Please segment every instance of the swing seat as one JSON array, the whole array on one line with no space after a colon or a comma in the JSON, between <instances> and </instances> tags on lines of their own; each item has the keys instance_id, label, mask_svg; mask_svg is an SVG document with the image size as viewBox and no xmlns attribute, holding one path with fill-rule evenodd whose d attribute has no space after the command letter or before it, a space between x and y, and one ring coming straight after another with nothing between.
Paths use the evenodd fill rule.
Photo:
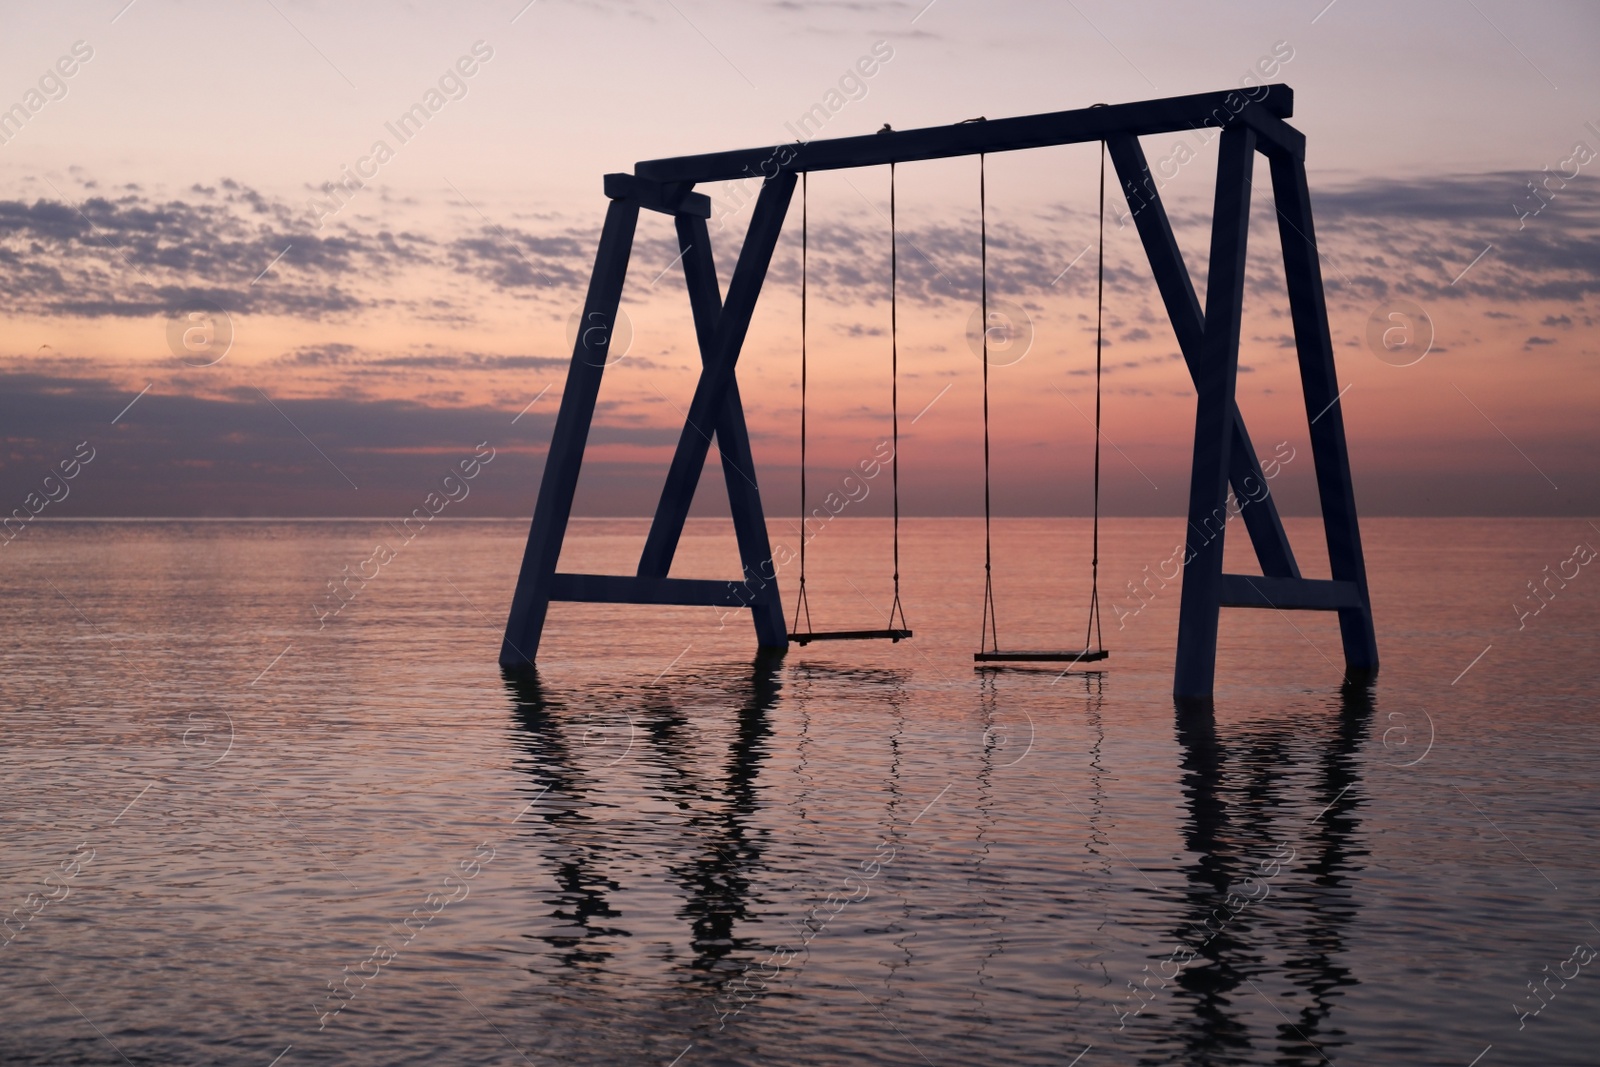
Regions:
<instances>
[{"instance_id":1,"label":"swing seat","mask_svg":"<svg viewBox=\"0 0 1600 1067\"><path fill-rule=\"evenodd\" d=\"M1104 660L1109 657L1109 651L1105 649L1072 651L1031 651L1023 650L974 652L974 661L979 663L990 662L1084 662Z\"/></svg>"},{"instance_id":2,"label":"swing seat","mask_svg":"<svg viewBox=\"0 0 1600 1067\"><path fill-rule=\"evenodd\" d=\"M870 630L812 631L787 634L789 642L800 645L804 645L814 641L843 640L868 640L887 639L895 642L913 637L913 631L909 629L874 629Z\"/></svg>"},{"instance_id":3,"label":"swing seat","mask_svg":"<svg viewBox=\"0 0 1600 1067\"><path fill-rule=\"evenodd\" d=\"M914 635L910 628L893 628L894 618L899 617L904 627L906 620L901 602L899 560L898 423L897 269L894 165L890 162L890 196L891 276L890 280L891 394L894 451L893 466L893 603L887 618L889 628L827 631L798 630L803 616L808 627L812 626L806 589L806 538L800 541L799 595L795 606L794 626L796 630L787 634L788 642L803 646L815 641L887 640L897 643ZM806 516L807 426L807 384L808 378L807 345L807 193L809 172L801 171L800 340L800 514Z\"/></svg>"}]
</instances>

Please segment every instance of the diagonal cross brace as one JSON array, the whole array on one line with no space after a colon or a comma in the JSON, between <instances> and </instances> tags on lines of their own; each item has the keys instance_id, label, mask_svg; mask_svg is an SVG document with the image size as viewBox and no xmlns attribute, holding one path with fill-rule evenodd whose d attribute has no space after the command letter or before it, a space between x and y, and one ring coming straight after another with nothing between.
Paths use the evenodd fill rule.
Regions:
<instances>
[{"instance_id":1,"label":"diagonal cross brace","mask_svg":"<svg viewBox=\"0 0 1600 1067\"><path fill-rule=\"evenodd\" d=\"M1175 334L1191 378L1198 384L1200 361L1206 333L1206 321L1138 138L1122 133L1106 140ZM1267 482L1236 403L1232 401L1232 439L1229 451L1229 481L1239 502L1251 501L1254 506L1244 506L1240 511L1265 576L1273 577L1301 577L1271 493L1258 497L1250 490L1250 481L1264 489Z\"/></svg>"},{"instance_id":2,"label":"diagonal cross brace","mask_svg":"<svg viewBox=\"0 0 1600 1067\"><path fill-rule=\"evenodd\" d=\"M582 323L607 323L606 330L580 330L555 424L515 591L512 599L499 659L502 668L515 669L531 665L535 661L604 370L609 360L610 324L615 322L640 209L635 198L613 199L609 204L584 305Z\"/></svg>"},{"instance_id":3,"label":"diagonal cross brace","mask_svg":"<svg viewBox=\"0 0 1600 1067\"><path fill-rule=\"evenodd\" d=\"M750 444L737 381L732 380L712 431L720 455L744 576L743 600L755 611L759 647L781 647L785 642L781 605ZM692 214L681 214L675 219L688 293L703 367L711 364L715 350L717 326L722 316L722 299L705 219ZM639 577L664 578L668 575L683 525L673 526L658 510L639 564Z\"/></svg>"},{"instance_id":4,"label":"diagonal cross brace","mask_svg":"<svg viewBox=\"0 0 1600 1067\"><path fill-rule=\"evenodd\" d=\"M707 228L702 220L681 217L676 220L681 256L703 371L710 367L714 358L717 325L722 315L722 295L716 277ZM754 486L753 466L749 461L749 439L737 379L729 381L726 396L709 433L718 447L731 500ZM637 574L642 577L667 577L682 533L682 523L674 525L659 507L646 540ZM688 487L691 495L697 487L698 479Z\"/></svg>"},{"instance_id":5,"label":"diagonal cross brace","mask_svg":"<svg viewBox=\"0 0 1600 1067\"><path fill-rule=\"evenodd\" d=\"M640 575L665 575L675 552L711 443L711 431L716 430L724 452L725 474L731 457L736 474L741 466L749 472L748 435L740 435L727 420L734 384L734 369L797 181L792 171L765 181L721 311L717 316L708 354L702 341L703 367L668 474L639 567ZM738 493L730 478L730 495L737 511ZM770 553L759 553L767 558L756 562L771 566ZM696 310L698 331L704 311Z\"/></svg>"}]
</instances>

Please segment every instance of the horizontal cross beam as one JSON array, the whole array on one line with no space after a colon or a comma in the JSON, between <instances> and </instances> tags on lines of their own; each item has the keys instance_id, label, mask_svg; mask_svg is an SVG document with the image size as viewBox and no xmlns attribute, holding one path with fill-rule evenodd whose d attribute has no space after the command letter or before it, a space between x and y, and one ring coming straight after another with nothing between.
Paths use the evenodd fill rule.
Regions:
<instances>
[{"instance_id":1,"label":"horizontal cross beam","mask_svg":"<svg viewBox=\"0 0 1600 1067\"><path fill-rule=\"evenodd\" d=\"M739 596L743 582L696 579L644 578L633 576L556 573L551 584L551 600L571 602L732 607L748 608L752 601ZM752 599L760 601L762 594L756 591Z\"/></svg>"},{"instance_id":2,"label":"horizontal cross beam","mask_svg":"<svg viewBox=\"0 0 1600 1067\"><path fill-rule=\"evenodd\" d=\"M1330 580L1222 574L1220 606L1290 610L1329 610L1356 609L1364 607L1359 588L1354 582Z\"/></svg>"},{"instance_id":3,"label":"horizontal cross beam","mask_svg":"<svg viewBox=\"0 0 1600 1067\"><path fill-rule=\"evenodd\" d=\"M1098 141L1115 134L1152 135L1243 123L1276 150L1303 159L1304 136L1282 121L1293 114L1293 90L1284 84L1255 87L1017 117L840 138L822 139L768 147L641 161L634 166L636 177L654 183L689 183L775 177L780 171L793 173L851 168Z\"/></svg>"}]
</instances>

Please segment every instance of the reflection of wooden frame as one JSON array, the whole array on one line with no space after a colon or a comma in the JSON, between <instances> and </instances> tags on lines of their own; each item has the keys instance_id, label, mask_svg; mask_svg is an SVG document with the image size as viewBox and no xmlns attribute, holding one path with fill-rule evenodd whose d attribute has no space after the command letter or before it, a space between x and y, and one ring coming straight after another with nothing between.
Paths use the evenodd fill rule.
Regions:
<instances>
[{"instance_id":1,"label":"reflection of wooden frame","mask_svg":"<svg viewBox=\"0 0 1600 1067\"><path fill-rule=\"evenodd\" d=\"M1282 120L1292 114L1293 90L1276 85L1064 112L643 162L632 173L605 177L609 206L585 303L580 331L555 427L499 660L508 669L533 663L550 601L703 605L750 609L762 649L782 650L788 639L734 370L799 173L1105 140L1198 396L1174 690L1177 697L1211 697L1220 607L1337 610L1349 674L1372 675L1378 661L1305 170L1303 136ZM635 576L558 574L557 567L641 208L674 216L703 367ZM1332 579L1302 579L1272 497L1256 495L1267 483L1235 401L1252 171L1256 151L1268 158ZM1205 308L1203 312L1137 137L1204 127L1222 128ZM735 582L673 579L667 576L714 435L718 444L744 574ZM711 204L693 185L758 175L765 179L724 301L717 281L706 222ZM1238 498L1254 502L1240 511L1262 571L1261 577L1222 573L1229 486Z\"/></svg>"}]
</instances>

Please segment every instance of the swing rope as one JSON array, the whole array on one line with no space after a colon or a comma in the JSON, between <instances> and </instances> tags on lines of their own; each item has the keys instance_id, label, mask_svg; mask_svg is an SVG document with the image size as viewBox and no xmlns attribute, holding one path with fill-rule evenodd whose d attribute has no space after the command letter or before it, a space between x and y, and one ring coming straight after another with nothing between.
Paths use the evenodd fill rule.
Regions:
<instances>
[{"instance_id":1,"label":"swing rope","mask_svg":"<svg viewBox=\"0 0 1600 1067\"><path fill-rule=\"evenodd\" d=\"M1085 648L1104 648L1100 627L1101 619L1098 598L1098 534L1100 491L1102 404L1102 367L1104 263L1105 179L1106 144L1103 140L1100 159L1097 255L1097 300L1095 366L1095 433L1094 456L1091 586L1088 626L1086 631ZM1092 635L1094 639L1093 647L1090 642Z\"/></svg>"},{"instance_id":2,"label":"swing rope","mask_svg":"<svg viewBox=\"0 0 1600 1067\"><path fill-rule=\"evenodd\" d=\"M800 533L798 593L793 631L801 632L800 621L803 610L806 624L805 631L813 630L806 590L806 543L809 538L806 526L807 387L808 369L807 346L807 263L808 241L807 224L808 202L808 172L802 172L802 224L800 324L801 370L800 448L800 508L801 526Z\"/></svg>"},{"instance_id":3,"label":"swing rope","mask_svg":"<svg viewBox=\"0 0 1600 1067\"><path fill-rule=\"evenodd\" d=\"M992 580L991 450L990 445L987 260L986 205L986 175L985 154L980 152L980 253L982 392L984 487L985 588L980 650L998 651L998 637Z\"/></svg>"},{"instance_id":4,"label":"swing rope","mask_svg":"<svg viewBox=\"0 0 1600 1067\"><path fill-rule=\"evenodd\" d=\"M1102 406L1105 206L1105 164L1107 145L1102 141L1099 178L1096 335L1095 354L1095 435L1093 481L1093 539L1088 627L1082 651L999 651L993 582L990 412L989 407L989 310L987 278L987 225L985 153L979 153L980 233L980 311L982 318L982 393L984 494L985 586L980 651L973 656L980 665L995 661L1084 662L1108 658L1103 645L1098 589L1098 565Z\"/></svg>"},{"instance_id":5,"label":"swing rope","mask_svg":"<svg viewBox=\"0 0 1600 1067\"><path fill-rule=\"evenodd\" d=\"M904 613L900 595L899 542L900 515L898 487L898 407L897 244L895 163L890 162L891 286L891 382L892 450L891 460L893 517L892 521L893 559L893 600L886 625L889 630L895 630L895 618L898 613L901 623L900 629L909 629Z\"/></svg>"},{"instance_id":6,"label":"swing rope","mask_svg":"<svg viewBox=\"0 0 1600 1067\"><path fill-rule=\"evenodd\" d=\"M794 625L787 639L801 645L816 641L889 639L895 642L913 636L906 622L900 592L899 553L897 281L897 253L895 245L894 167L891 163L891 295L893 456L891 462L893 485L893 525L894 593L887 629L814 631L810 614L806 570L806 545L810 535L806 527L808 422L808 173L801 172L801 298L800 302L801 394L800 431L800 510L799 591L796 602ZM901 626L895 627L896 616Z\"/></svg>"}]
</instances>

